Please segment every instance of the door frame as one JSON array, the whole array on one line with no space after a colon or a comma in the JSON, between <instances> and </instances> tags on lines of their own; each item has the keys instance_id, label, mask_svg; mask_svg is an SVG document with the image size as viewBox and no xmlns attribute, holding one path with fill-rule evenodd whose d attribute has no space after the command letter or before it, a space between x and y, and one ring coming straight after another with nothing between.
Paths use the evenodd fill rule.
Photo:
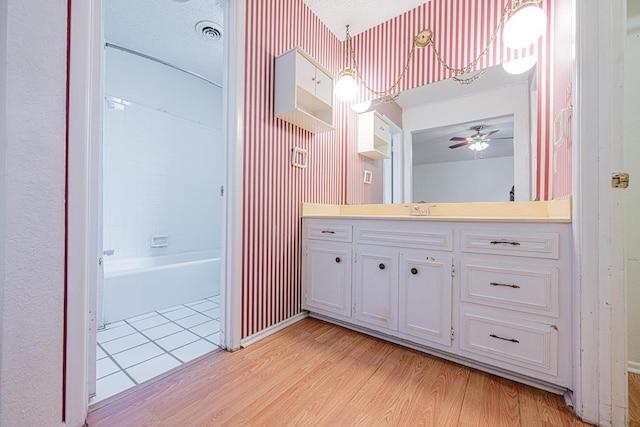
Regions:
<instances>
[{"instance_id":1,"label":"door frame","mask_svg":"<svg viewBox=\"0 0 640 427\"><path fill-rule=\"evenodd\" d=\"M66 425L75 426L84 425L88 410L88 359L89 329L96 319L90 315L89 298L98 273L99 250L97 237L100 230L97 222L99 205L98 194L100 182L100 152L103 66L102 68L102 0L69 0L68 99L67 192L66 245L65 320L66 342L64 352L64 419ZM244 119L243 113L244 97L244 51L245 7L244 0L226 0L225 25L229 30L224 39L226 53L223 90L223 96L227 167L223 208L223 238L225 242L225 262L222 268L224 281L221 291L221 344L225 349L234 350L240 347L241 330L242 194Z\"/></svg>"},{"instance_id":2,"label":"door frame","mask_svg":"<svg viewBox=\"0 0 640 427\"><path fill-rule=\"evenodd\" d=\"M574 303L574 349L578 349L574 355L574 400L576 413L585 420L601 425L626 425L627 414L626 293L624 283L624 263L622 190L611 189L611 173L622 169L624 128L623 123L624 46L626 31L626 2L582 2L575 0L574 4L576 29L573 104L576 108L574 114L573 187L574 206L573 211L573 266L574 282L578 289Z\"/></svg>"}]
</instances>

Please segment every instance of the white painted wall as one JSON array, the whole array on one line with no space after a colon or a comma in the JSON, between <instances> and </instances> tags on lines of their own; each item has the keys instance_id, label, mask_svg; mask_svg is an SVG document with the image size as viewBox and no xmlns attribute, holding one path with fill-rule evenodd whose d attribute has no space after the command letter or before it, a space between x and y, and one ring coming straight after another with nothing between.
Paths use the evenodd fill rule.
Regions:
<instances>
[{"instance_id":1,"label":"white painted wall","mask_svg":"<svg viewBox=\"0 0 640 427\"><path fill-rule=\"evenodd\" d=\"M510 197L509 193L514 182L513 167L513 156L490 158L455 162L433 163L413 166L413 195L412 202L424 201L428 203L435 202L454 202L509 201Z\"/></svg>"},{"instance_id":2,"label":"white painted wall","mask_svg":"<svg viewBox=\"0 0 640 427\"><path fill-rule=\"evenodd\" d=\"M631 175L631 185L625 190L624 211L625 246L628 293L628 355L631 368L640 374L640 311L635 308L640 302L640 224L637 217L640 210L640 186L638 180L640 176L640 82L637 77L637 71L640 67L640 15L629 17L625 57L625 112L624 169Z\"/></svg>"},{"instance_id":3,"label":"white painted wall","mask_svg":"<svg viewBox=\"0 0 640 427\"><path fill-rule=\"evenodd\" d=\"M2 105L0 124L0 173L4 176L0 182L0 257L0 281L3 289L0 313L0 426L54 426L62 424L62 391L64 251L64 226L66 74L67 1L7 0L0 3L0 93Z\"/></svg>"},{"instance_id":4,"label":"white painted wall","mask_svg":"<svg viewBox=\"0 0 640 427\"><path fill-rule=\"evenodd\" d=\"M115 249L114 255L107 257L105 261L221 249L222 199L218 193L224 177L224 155L222 124L222 89L188 74L129 53L107 48L105 60L105 92L107 96L127 100L126 104L112 104L104 108L104 249ZM150 235L169 235L169 246L165 248L150 248Z\"/></svg>"},{"instance_id":5,"label":"white painted wall","mask_svg":"<svg viewBox=\"0 0 640 427\"><path fill-rule=\"evenodd\" d=\"M514 177L515 187L523 190L516 191L516 200L530 200L531 181L535 181L535 170L531 170L530 118L529 87L527 80L516 84L485 91L475 92L469 95L451 98L441 101L424 104L403 110L404 154L403 158L404 170L404 200L409 201L413 195L411 183L412 176L411 167L406 167L413 164L411 152L413 132L455 124L479 120L489 117L497 117L513 114L514 120Z\"/></svg>"},{"instance_id":6,"label":"white painted wall","mask_svg":"<svg viewBox=\"0 0 640 427\"><path fill-rule=\"evenodd\" d=\"M0 368L2 365L3 346L4 302L5 272L5 225L5 199L3 195L6 194L6 164L8 132L7 129L7 92L7 42L0 42ZM0 40L7 40L7 12L8 14L7 2L0 2ZM0 369L0 384L3 384L3 379L2 370ZM2 388L0 385L0 408L2 400Z\"/></svg>"}]
</instances>

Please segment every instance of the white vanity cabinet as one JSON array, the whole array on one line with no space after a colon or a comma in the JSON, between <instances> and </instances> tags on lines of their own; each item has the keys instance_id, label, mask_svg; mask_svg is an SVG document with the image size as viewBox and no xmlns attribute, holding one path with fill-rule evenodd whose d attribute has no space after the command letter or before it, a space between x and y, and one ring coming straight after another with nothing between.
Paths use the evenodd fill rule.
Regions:
<instances>
[{"instance_id":1,"label":"white vanity cabinet","mask_svg":"<svg viewBox=\"0 0 640 427\"><path fill-rule=\"evenodd\" d=\"M374 329L385 331L389 330L394 331L398 329L398 249L381 246L358 245L356 251L354 284L355 310L355 320Z\"/></svg>"},{"instance_id":2,"label":"white vanity cabinet","mask_svg":"<svg viewBox=\"0 0 640 427\"><path fill-rule=\"evenodd\" d=\"M559 227L529 227L501 229L493 228L461 230L461 257L460 352L465 356L509 370L564 386L570 387L571 332L568 251L568 234Z\"/></svg>"},{"instance_id":3,"label":"white vanity cabinet","mask_svg":"<svg viewBox=\"0 0 640 427\"><path fill-rule=\"evenodd\" d=\"M303 269L304 306L312 315L458 361L463 364L549 389L560 391L572 388L572 309L570 224L554 223L494 222L409 218L403 219L337 218L303 218L303 249L305 253ZM351 262L342 262L343 257Z\"/></svg>"},{"instance_id":4,"label":"white vanity cabinet","mask_svg":"<svg viewBox=\"0 0 640 427\"><path fill-rule=\"evenodd\" d=\"M275 75L275 93L274 112L277 117L313 133L326 132L334 129L333 124L333 78L329 72L321 66L307 54L299 48L294 48L276 58Z\"/></svg>"},{"instance_id":5,"label":"white vanity cabinet","mask_svg":"<svg viewBox=\"0 0 640 427\"><path fill-rule=\"evenodd\" d=\"M411 337L418 342L427 344L433 342L447 346L451 346L452 302L452 272L453 264L452 257L433 252L410 250L404 250L400 255L400 281L403 285L400 290L399 299L399 331Z\"/></svg>"},{"instance_id":6,"label":"white vanity cabinet","mask_svg":"<svg viewBox=\"0 0 640 427\"><path fill-rule=\"evenodd\" d=\"M352 313L351 295L352 267L351 226L321 222L317 222L305 228L305 239L303 271L304 291L303 308L307 310L344 319L350 318Z\"/></svg>"}]
</instances>

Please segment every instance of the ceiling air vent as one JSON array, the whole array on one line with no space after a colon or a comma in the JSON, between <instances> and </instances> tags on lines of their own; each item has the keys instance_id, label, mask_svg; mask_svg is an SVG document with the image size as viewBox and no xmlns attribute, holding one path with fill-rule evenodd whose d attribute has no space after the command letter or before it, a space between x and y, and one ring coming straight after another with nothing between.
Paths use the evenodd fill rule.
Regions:
<instances>
[{"instance_id":1,"label":"ceiling air vent","mask_svg":"<svg viewBox=\"0 0 640 427\"><path fill-rule=\"evenodd\" d=\"M214 22L210 21L201 21L197 23L195 28L197 33L202 37L208 40L215 41L219 41L222 37L222 26Z\"/></svg>"}]
</instances>

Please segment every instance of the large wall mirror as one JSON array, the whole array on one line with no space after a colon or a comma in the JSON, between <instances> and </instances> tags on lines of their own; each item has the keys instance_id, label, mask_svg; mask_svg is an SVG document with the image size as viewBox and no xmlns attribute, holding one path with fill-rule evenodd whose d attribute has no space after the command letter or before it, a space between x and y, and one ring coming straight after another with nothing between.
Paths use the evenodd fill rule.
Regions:
<instances>
[{"instance_id":1,"label":"large wall mirror","mask_svg":"<svg viewBox=\"0 0 640 427\"><path fill-rule=\"evenodd\" d=\"M462 84L452 79L442 81L409 90L400 94L396 101L402 112L402 134L393 150L393 158L385 163L385 176L393 177L384 181L385 203L510 201L532 200L536 193L536 161L537 81L536 68L522 74L514 75L506 73L501 64L484 70L483 74L471 84Z\"/></svg>"}]
</instances>

